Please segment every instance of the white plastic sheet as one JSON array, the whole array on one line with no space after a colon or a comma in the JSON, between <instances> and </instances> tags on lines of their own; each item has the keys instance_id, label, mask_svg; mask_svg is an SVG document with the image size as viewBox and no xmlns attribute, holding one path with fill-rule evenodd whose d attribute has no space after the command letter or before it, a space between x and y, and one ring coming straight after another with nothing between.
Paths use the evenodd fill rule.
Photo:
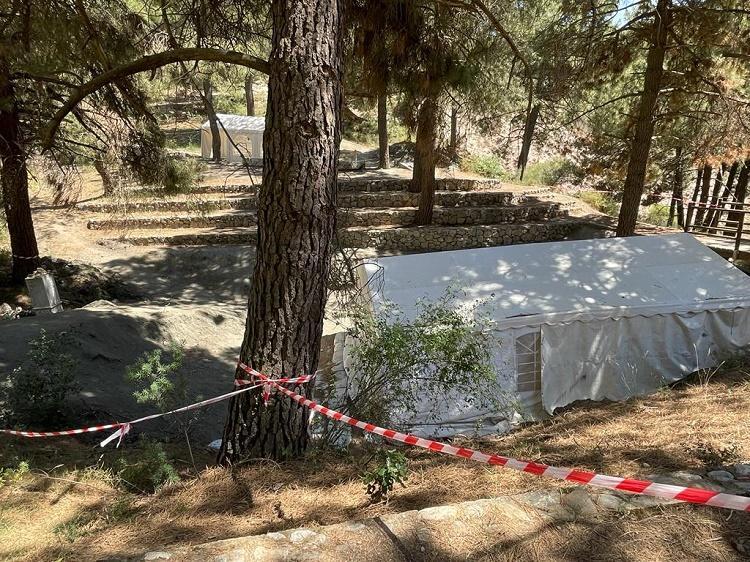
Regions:
<instances>
[{"instance_id":1,"label":"white plastic sheet","mask_svg":"<svg viewBox=\"0 0 750 562\"><path fill-rule=\"evenodd\" d=\"M681 314L623 317L615 319L576 321L564 324L542 325L542 401L545 410L550 413L577 400L624 400L632 396L645 394L696 371L714 367L731 354L739 352L750 347L750 310L737 308Z\"/></svg>"}]
</instances>

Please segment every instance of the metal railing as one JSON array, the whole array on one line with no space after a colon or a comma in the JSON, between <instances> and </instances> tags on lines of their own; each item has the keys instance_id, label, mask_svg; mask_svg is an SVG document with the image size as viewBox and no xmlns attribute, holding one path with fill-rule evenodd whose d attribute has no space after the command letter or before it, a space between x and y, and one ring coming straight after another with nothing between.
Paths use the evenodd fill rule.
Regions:
<instances>
[{"instance_id":1,"label":"metal railing","mask_svg":"<svg viewBox=\"0 0 750 562\"><path fill-rule=\"evenodd\" d=\"M750 213L750 203L743 203L732 201L719 202L718 204L705 203L690 201L687 205L687 210L684 222L684 232L691 232L702 235L734 242L733 258L737 257L743 242L750 243L750 229L745 229L746 215Z\"/></svg>"}]
</instances>

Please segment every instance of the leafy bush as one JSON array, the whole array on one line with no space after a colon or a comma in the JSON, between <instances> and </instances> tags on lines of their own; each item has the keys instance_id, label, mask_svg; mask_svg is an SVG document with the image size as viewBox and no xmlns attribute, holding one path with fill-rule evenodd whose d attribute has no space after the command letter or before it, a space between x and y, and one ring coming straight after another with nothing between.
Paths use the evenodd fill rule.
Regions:
<instances>
[{"instance_id":1,"label":"leafy bush","mask_svg":"<svg viewBox=\"0 0 750 562\"><path fill-rule=\"evenodd\" d=\"M618 214L620 205L613 195L606 192L598 191L583 191L578 194L578 198L598 211L611 216L615 216Z\"/></svg>"},{"instance_id":2,"label":"leafy bush","mask_svg":"<svg viewBox=\"0 0 750 562\"><path fill-rule=\"evenodd\" d=\"M9 386L4 389L4 398L7 417L14 423L27 426L43 427L52 423L58 423L67 397L78 389L75 379L77 361L66 351L73 344L69 334L63 332L50 336L42 328L37 338L29 341L29 350L23 362L13 370L9 378Z\"/></svg>"},{"instance_id":3,"label":"leafy bush","mask_svg":"<svg viewBox=\"0 0 750 562\"><path fill-rule=\"evenodd\" d=\"M190 192L197 183L200 177L203 167L202 163L193 159L175 159L166 160L163 179L164 191L170 194Z\"/></svg>"},{"instance_id":4,"label":"leafy bush","mask_svg":"<svg viewBox=\"0 0 750 562\"><path fill-rule=\"evenodd\" d=\"M501 159L493 155L469 155L462 158L460 164L461 169L467 172L474 173L486 177L504 179L508 177L508 173L505 170Z\"/></svg>"},{"instance_id":5,"label":"leafy bush","mask_svg":"<svg viewBox=\"0 0 750 562\"><path fill-rule=\"evenodd\" d=\"M30 472L30 468L28 462L21 460L16 468L4 468L0 469L0 486L10 483L14 483L17 482Z\"/></svg>"},{"instance_id":6,"label":"leafy bush","mask_svg":"<svg viewBox=\"0 0 750 562\"><path fill-rule=\"evenodd\" d=\"M668 221L669 213L669 206L659 203L655 203L645 208L643 220L648 223L659 226L666 226Z\"/></svg>"},{"instance_id":7,"label":"leafy bush","mask_svg":"<svg viewBox=\"0 0 750 562\"><path fill-rule=\"evenodd\" d=\"M502 407L490 351L494 343L488 320L478 313L478 306L466 316L456 309L453 293L449 292L436 301L418 300L414 320L408 321L397 307L388 304L374 316L368 309L356 309L352 312L353 326L349 333L356 339L352 349L353 368L350 377L346 408L353 415L374 423L397 424L399 414L416 413L423 395L448 397L453 391L461 389L461 394L468 404L497 408Z\"/></svg>"},{"instance_id":8,"label":"leafy bush","mask_svg":"<svg viewBox=\"0 0 750 562\"><path fill-rule=\"evenodd\" d=\"M567 176L573 174L574 166L569 160L562 158L555 158L536 162L528 164L525 170L522 183L526 185L545 185L549 186L554 185Z\"/></svg>"},{"instance_id":9,"label":"leafy bush","mask_svg":"<svg viewBox=\"0 0 750 562\"><path fill-rule=\"evenodd\" d=\"M153 493L166 484L179 482L179 476L176 469L170 462L161 444L155 441L145 441L144 449L135 455L132 450L118 458L116 472L123 485L129 490L144 493Z\"/></svg>"},{"instance_id":10,"label":"leafy bush","mask_svg":"<svg viewBox=\"0 0 750 562\"><path fill-rule=\"evenodd\" d=\"M408 474L407 460L403 453L393 450L381 450L376 451L379 461L378 466L371 470L364 473L361 477L366 486L366 491L373 502L378 502L389 499L388 497L397 483L403 486Z\"/></svg>"},{"instance_id":11,"label":"leafy bush","mask_svg":"<svg viewBox=\"0 0 750 562\"><path fill-rule=\"evenodd\" d=\"M162 361L163 350L159 349L144 353L137 362L126 369L126 380L142 387L132 394L138 403L150 403L155 405L162 411L167 411L183 403L187 397L186 380L180 371L184 357L184 352L179 344L171 343L170 348L171 359Z\"/></svg>"}]
</instances>

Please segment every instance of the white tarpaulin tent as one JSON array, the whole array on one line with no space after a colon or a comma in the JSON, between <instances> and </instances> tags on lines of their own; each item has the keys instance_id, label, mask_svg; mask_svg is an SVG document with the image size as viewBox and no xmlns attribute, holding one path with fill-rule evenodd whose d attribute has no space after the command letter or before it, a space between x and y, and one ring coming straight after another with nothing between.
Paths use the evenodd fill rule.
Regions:
<instances>
[{"instance_id":1,"label":"white tarpaulin tent","mask_svg":"<svg viewBox=\"0 0 750 562\"><path fill-rule=\"evenodd\" d=\"M242 162L242 158L253 159L261 159L263 155L262 141L265 124L265 117L259 117L223 114L217 114L217 118L220 122L219 127L219 132L221 140L221 158L230 162ZM208 159L212 157L212 136L209 122L207 120L201 127L201 149L202 157ZM229 138L239 147L240 151L230 142Z\"/></svg>"},{"instance_id":2,"label":"white tarpaulin tent","mask_svg":"<svg viewBox=\"0 0 750 562\"><path fill-rule=\"evenodd\" d=\"M750 346L750 278L687 233L661 236L600 239L529 244L381 258L360 267L360 282L368 288L375 311L387 301L398 306L408 319L414 317L417 298L438 299L451 287L461 289L457 302L467 310L480 299L489 315L500 341L494 354L498 385L515 396L527 417L538 417L578 400L622 400L634 395L647 393L697 370L714 366L724 357ZM478 411L459 402L443 407L439 430L418 414L406 423L416 433L442 435L471 432L479 420L492 420L488 430L500 431L511 421L498 413Z\"/></svg>"}]
</instances>

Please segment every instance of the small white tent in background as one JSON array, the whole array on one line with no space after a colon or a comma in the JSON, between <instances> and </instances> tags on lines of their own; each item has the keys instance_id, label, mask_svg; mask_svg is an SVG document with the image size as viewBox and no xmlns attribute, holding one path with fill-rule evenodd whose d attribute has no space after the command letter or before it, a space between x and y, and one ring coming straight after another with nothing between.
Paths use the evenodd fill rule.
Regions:
<instances>
[{"instance_id":1,"label":"small white tent in background","mask_svg":"<svg viewBox=\"0 0 750 562\"><path fill-rule=\"evenodd\" d=\"M219 121L219 132L221 140L221 158L229 162L242 162L243 157L252 160L263 159L263 149L262 144L265 125L265 117L261 117L221 114L216 114ZM201 153L203 158L210 159L212 155L212 135L209 120L201 126ZM236 149L229 137L240 150Z\"/></svg>"},{"instance_id":2,"label":"small white tent in background","mask_svg":"<svg viewBox=\"0 0 750 562\"><path fill-rule=\"evenodd\" d=\"M661 236L616 238L529 244L381 258L359 267L359 281L370 298L375 312L387 302L397 305L408 319L414 319L416 299L438 300L450 286L463 290L457 303L468 310L479 300L484 300L500 343L493 353L498 385L517 399L526 417L541 417L577 400L622 400L654 390L698 370L717 365L723 357L746 350L750 344L750 278L687 233ZM493 420L481 433L504 430L512 421L498 412L479 411L463 404L460 396L440 410L438 425L418 414L405 424L421 436L472 433L482 420ZM344 363L351 371L345 346ZM424 396L425 405L436 398Z\"/></svg>"}]
</instances>

